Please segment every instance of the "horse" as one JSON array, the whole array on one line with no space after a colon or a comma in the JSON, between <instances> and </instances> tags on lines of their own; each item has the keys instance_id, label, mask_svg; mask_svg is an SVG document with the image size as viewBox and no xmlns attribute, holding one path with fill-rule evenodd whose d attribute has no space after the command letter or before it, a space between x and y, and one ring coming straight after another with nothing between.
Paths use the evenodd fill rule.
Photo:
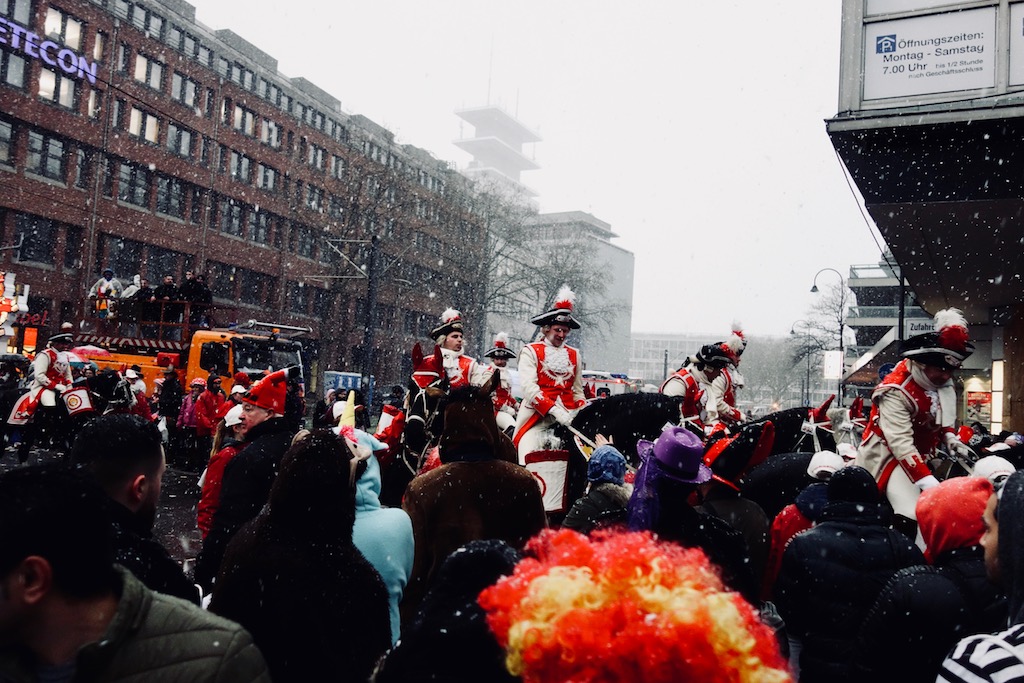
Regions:
<instances>
[{"instance_id":1,"label":"horse","mask_svg":"<svg viewBox=\"0 0 1024 683\"><path fill-rule=\"evenodd\" d=\"M114 370L107 369L92 377L85 377L75 380L68 391L62 394L54 407L49 409L37 408L32 418L23 428L18 452L20 461L25 462L30 450L42 436L50 448L64 453L68 452L80 428L93 417L113 412L129 412L136 400L129 381ZM87 401L77 389L85 389Z\"/></svg>"}]
</instances>

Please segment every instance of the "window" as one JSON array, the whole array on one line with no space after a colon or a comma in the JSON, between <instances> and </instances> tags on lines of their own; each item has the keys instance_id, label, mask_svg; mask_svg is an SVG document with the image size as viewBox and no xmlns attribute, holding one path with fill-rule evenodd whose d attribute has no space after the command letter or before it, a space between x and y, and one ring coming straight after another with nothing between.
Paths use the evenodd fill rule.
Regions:
<instances>
[{"instance_id":1,"label":"window","mask_svg":"<svg viewBox=\"0 0 1024 683\"><path fill-rule=\"evenodd\" d=\"M239 298L243 303L254 306L270 306L274 305L275 285L275 278L266 274L242 268L237 268L237 276L240 281L240 287Z\"/></svg>"},{"instance_id":2,"label":"window","mask_svg":"<svg viewBox=\"0 0 1024 683\"><path fill-rule=\"evenodd\" d=\"M88 184L92 159L92 153L80 146L76 151L75 171L74 186L83 190L88 188Z\"/></svg>"},{"instance_id":3,"label":"window","mask_svg":"<svg viewBox=\"0 0 1024 683\"><path fill-rule=\"evenodd\" d=\"M172 78L172 97L176 100L187 106L195 108L199 86L196 82L178 72L174 72Z\"/></svg>"},{"instance_id":4,"label":"window","mask_svg":"<svg viewBox=\"0 0 1024 683\"><path fill-rule=\"evenodd\" d=\"M280 128L275 122L268 119L261 119L261 142L269 145L275 148L279 148L281 143Z\"/></svg>"},{"instance_id":5,"label":"window","mask_svg":"<svg viewBox=\"0 0 1024 683\"><path fill-rule=\"evenodd\" d=\"M286 304L289 310L295 313L307 316L309 307L309 299L308 295L309 289L302 282L288 281L287 285Z\"/></svg>"},{"instance_id":6,"label":"window","mask_svg":"<svg viewBox=\"0 0 1024 683\"><path fill-rule=\"evenodd\" d=\"M14 128L12 123L6 120L0 119L0 163L9 165L13 165L14 159Z\"/></svg>"},{"instance_id":7,"label":"window","mask_svg":"<svg viewBox=\"0 0 1024 683\"><path fill-rule=\"evenodd\" d=\"M306 206L311 209L318 211L322 210L324 189L311 185L307 185L307 197Z\"/></svg>"},{"instance_id":8,"label":"window","mask_svg":"<svg viewBox=\"0 0 1024 683\"><path fill-rule=\"evenodd\" d=\"M199 55L200 42L198 38L176 25L172 25L168 30L168 36L167 41L169 45L188 56L196 59Z\"/></svg>"},{"instance_id":9,"label":"window","mask_svg":"<svg viewBox=\"0 0 1024 683\"><path fill-rule=\"evenodd\" d=\"M19 88L23 88L25 83L26 61L25 59L10 52L0 50L0 82Z\"/></svg>"},{"instance_id":10,"label":"window","mask_svg":"<svg viewBox=\"0 0 1024 683\"><path fill-rule=\"evenodd\" d=\"M21 247L17 253L17 261L22 262L29 262L55 266L55 247L59 242L59 224L53 221L36 216L20 213L16 214L14 243L21 243Z\"/></svg>"},{"instance_id":11,"label":"window","mask_svg":"<svg viewBox=\"0 0 1024 683\"><path fill-rule=\"evenodd\" d=\"M38 95L41 100L53 103L69 109L74 109L76 105L77 93L77 80L60 73L44 68L40 71Z\"/></svg>"},{"instance_id":12,"label":"window","mask_svg":"<svg viewBox=\"0 0 1024 683\"><path fill-rule=\"evenodd\" d=\"M66 238L64 256L64 269L76 269L80 268L82 264L83 244L83 231L81 227L69 225L65 226Z\"/></svg>"},{"instance_id":13,"label":"window","mask_svg":"<svg viewBox=\"0 0 1024 683\"><path fill-rule=\"evenodd\" d=\"M257 187L264 189L270 192L274 192L276 186L277 172L274 168L262 164L258 164L256 182Z\"/></svg>"},{"instance_id":14,"label":"window","mask_svg":"<svg viewBox=\"0 0 1024 683\"><path fill-rule=\"evenodd\" d=\"M314 240L312 230L304 226L294 226L293 234L294 246L294 253L305 258L313 258L314 248Z\"/></svg>"},{"instance_id":15,"label":"window","mask_svg":"<svg viewBox=\"0 0 1024 683\"><path fill-rule=\"evenodd\" d=\"M159 90L162 88L162 83L164 68L163 63L140 53L136 55L134 71L133 75L134 79L143 83L154 89Z\"/></svg>"},{"instance_id":16,"label":"window","mask_svg":"<svg viewBox=\"0 0 1024 683\"><path fill-rule=\"evenodd\" d=\"M193 132L188 129L173 123L168 123L167 148L172 152L180 156L187 158L191 156Z\"/></svg>"},{"instance_id":17,"label":"window","mask_svg":"<svg viewBox=\"0 0 1024 683\"><path fill-rule=\"evenodd\" d=\"M66 167L66 146L63 140L38 131L29 131L29 147L26 168L30 171L58 181L64 182Z\"/></svg>"},{"instance_id":18,"label":"window","mask_svg":"<svg viewBox=\"0 0 1024 683\"><path fill-rule=\"evenodd\" d=\"M343 197L335 195L331 195L329 200L328 209L328 214L332 217L341 220L344 218L345 210L345 200Z\"/></svg>"},{"instance_id":19,"label":"window","mask_svg":"<svg viewBox=\"0 0 1024 683\"><path fill-rule=\"evenodd\" d=\"M0 0L0 15L8 17L25 26L29 25L31 18L31 0Z\"/></svg>"},{"instance_id":20,"label":"window","mask_svg":"<svg viewBox=\"0 0 1024 683\"><path fill-rule=\"evenodd\" d=\"M155 116L147 112L145 112L133 106L130 113L128 130L131 135L145 140L150 143L157 144L159 137L160 120Z\"/></svg>"},{"instance_id":21,"label":"window","mask_svg":"<svg viewBox=\"0 0 1024 683\"><path fill-rule=\"evenodd\" d=\"M343 157L332 155L331 160L331 176L338 179L344 179L346 172L346 162Z\"/></svg>"},{"instance_id":22,"label":"window","mask_svg":"<svg viewBox=\"0 0 1024 683\"><path fill-rule=\"evenodd\" d=\"M130 61L130 49L128 45L124 43L120 43L118 47L116 66L118 71L122 73L127 73Z\"/></svg>"},{"instance_id":23,"label":"window","mask_svg":"<svg viewBox=\"0 0 1024 683\"><path fill-rule=\"evenodd\" d=\"M250 158L236 151L232 150L230 154L230 168L229 173L232 178L243 183L250 183L250 166L251 162Z\"/></svg>"},{"instance_id":24,"label":"window","mask_svg":"<svg viewBox=\"0 0 1024 683\"><path fill-rule=\"evenodd\" d=\"M156 212L183 219L185 210L184 201L185 194L184 189L184 183L179 179L158 175L157 182Z\"/></svg>"},{"instance_id":25,"label":"window","mask_svg":"<svg viewBox=\"0 0 1024 683\"><path fill-rule=\"evenodd\" d=\"M121 162L119 180L118 199L143 208L149 208L150 190L150 171L143 167L126 162Z\"/></svg>"},{"instance_id":26,"label":"window","mask_svg":"<svg viewBox=\"0 0 1024 683\"><path fill-rule=\"evenodd\" d=\"M93 50L93 61L102 61L104 56L105 46L107 42L107 34L103 32L97 32Z\"/></svg>"},{"instance_id":27,"label":"window","mask_svg":"<svg viewBox=\"0 0 1024 683\"><path fill-rule=\"evenodd\" d=\"M132 23L140 30L152 37L158 39L162 39L164 34L164 18L160 15L139 5L134 5L118 0L117 2L118 8L127 4L128 17Z\"/></svg>"},{"instance_id":28,"label":"window","mask_svg":"<svg viewBox=\"0 0 1024 683\"><path fill-rule=\"evenodd\" d=\"M81 51L83 40L83 25L81 21L52 6L47 11L44 26L44 32L47 37L61 43L75 51Z\"/></svg>"},{"instance_id":29,"label":"window","mask_svg":"<svg viewBox=\"0 0 1024 683\"><path fill-rule=\"evenodd\" d=\"M212 67L213 63L213 53L209 48L203 45L198 46L197 59L200 63L208 67Z\"/></svg>"},{"instance_id":30,"label":"window","mask_svg":"<svg viewBox=\"0 0 1024 683\"><path fill-rule=\"evenodd\" d=\"M204 167L209 167L211 156L214 151L212 147L216 144L206 137L204 136L199 139L200 149L200 164Z\"/></svg>"},{"instance_id":31,"label":"window","mask_svg":"<svg viewBox=\"0 0 1024 683\"><path fill-rule=\"evenodd\" d=\"M250 212L249 218L250 231L249 233L251 241L266 245L269 243L272 220L270 214L264 211L257 211L255 210Z\"/></svg>"},{"instance_id":32,"label":"window","mask_svg":"<svg viewBox=\"0 0 1024 683\"><path fill-rule=\"evenodd\" d=\"M251 111L239 105L235 105L234 110L233 123L233 127L247 135L251 136L255 136L255 114Z\"/></svg>"},{"instance_id":33,"label":"window","mask_svg":"<svg viewBox=\"0 0 1024 683\"><path fill-rule=\"evenodd\" d=\"M126 107L126 102L122 99L115 99L111 111L111 126L116 129L123 129L123 113Z\"/></svg>"},{"instance_id":34,"label":"window","mask_svg":"<svg viewBox=\"0 0 1024 683\"><path fill-rule=\"evenodd\" d=\"M314 144L308 144L308 156L307 160L309 165L320 170L324 169L326 154L326 150Z\"/></svg>"},{"instance_id":35,"label":"window","mask_svg":"<svg viewBox=\"0 0 1024 683\"><path fill-rule=\"evenodd\" d=\"M205 191L193 185L190 189L190 215L189 219L191 223L198 225L202 223L202 219L205 202Z\"/></svg>"},{"instance_id":36,"label":"window","mask_svg":"<svg viewBox=\"0 0 1024 683\"><path fill-rule=\"evenodd\" d=\"M87 115L91 118L98 119L102 111L102 92L92 87L89 91L87 106Z\"/></svg>"},{"instance_id":37,"label":"window","mask_svg":"<svg viewBox=\"0 0 1024 683\"><path fill-rule=\"evenodd\" d=\"M230 199L221 199L219 207L220 219L220 231L226 234L237 236L242 236L243 232L242 213L242 206Z\"/></svg>"}]
</instances>

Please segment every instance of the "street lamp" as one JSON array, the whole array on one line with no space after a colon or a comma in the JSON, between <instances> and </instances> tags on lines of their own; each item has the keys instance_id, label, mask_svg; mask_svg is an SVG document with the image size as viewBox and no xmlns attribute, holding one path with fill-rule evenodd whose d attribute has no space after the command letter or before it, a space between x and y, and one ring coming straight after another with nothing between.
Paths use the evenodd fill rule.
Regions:
<instances>
[{"instance_id":1,"label":"street lamp","mask_svg":"<svg viewBox=\"0 0 1024 683\"><path fill-rule=\"evenodd\" d=\"M843 375L845 371L844 338L844 324L846 308L846 289L844 276L837 270L833 268L822 268L815 274L811 290L811 293L817 293L819 290L816 283L819 275L824 272L829 271L839 276L840 282L840 297L838 317L839 337L840 369L837 396L839 406L843 406Z\"/></svg>"},{"instance_id":2,"label":"street lamp","mask_svg":"<svg viewBox=\"0 0 1024 683\"><path fill-rule=\"evenodd\" d=\"M802 399L804 407L810 405L810 348L811 344L810 323L805 320L801 319L794 322L791 327L790 335L797 335L796 326L798 324L803 323L804 329L803 333L806 338L807 346L805 350L806 367L805 384L805 390Z\"/></svg>"}]
</instances>

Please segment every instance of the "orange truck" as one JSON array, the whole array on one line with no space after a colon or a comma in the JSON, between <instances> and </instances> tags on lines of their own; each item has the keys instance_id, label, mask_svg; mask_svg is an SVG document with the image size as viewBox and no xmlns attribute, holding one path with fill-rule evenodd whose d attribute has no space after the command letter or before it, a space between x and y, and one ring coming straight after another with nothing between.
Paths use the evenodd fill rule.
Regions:
<instances>
[{"instance_id":1,"label":"orange truck","mask_svg":"<svg viewBox=\"0 0 1024 683\"><path fill-rule=\"evenodd\" d=\"M184 341L120 336L116 336L117 329L111 329L115 334L78 333L75 337L76 346L89 345L99 349L94 353L85 352L80 355L96 364L100 369L111 368L122 371L134 365L139 366L148 387L152 388L168 366L176 367L179 380L184 388L197 376L205 380L214 372L221 376L224 389L230 390L235 373L244 372L254 381L269 371L291 366L303 367L301 345L295 338L311 331L309 329L250 320L243 324L222 328L192 330L186 325L181 326L179 335Z\"/></svg>"}]
</instances>

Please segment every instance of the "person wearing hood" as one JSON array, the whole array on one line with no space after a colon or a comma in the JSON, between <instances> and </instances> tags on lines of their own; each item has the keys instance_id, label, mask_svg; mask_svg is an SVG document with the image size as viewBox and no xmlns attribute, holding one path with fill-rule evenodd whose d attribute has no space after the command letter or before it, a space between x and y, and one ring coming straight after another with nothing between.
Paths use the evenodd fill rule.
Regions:
<instances>
[{"instance_id":1,"label":"person wearing hood","mask_svg":"<svg viewBox=\"0 0 1024 683\"><path fill-rule=\"evenodd\" d=\"M977 683L1024 680L1024 471L1014 471L988 499L983 518L984 530L980 540L988 577L1002 586L1008 602L1008 629L994 634L971 635L960 640L947 655L936 679L936 683Z\"/></svg>"},{"instance_id":2,"label":"person wearing hood","mask_svg":"<svg viewBox=\"0 0 1024 683\"><path fill-rule=\"evenodd\" d=\"M401 630L399 606L413 569L414 553L414 540L412 524L408 514L400 508L387 508L382 506L379 499L382 482L380 465L373 451L386 450L387 446L365 432L352 429L362 451L366 452L365 467L356 482L355 505L356 513L352 536L353 543L377 571L387 587L390 613L392 646L398 641Z\"/></svg>"},{"instance_id":3,"label":"person wearing hood","mask_svg":"<svg viewBox=\"0 0 1024 683\"><path fill-rule=\"evenodd\" d=\"M794 537L785 548L774 591L774 600L790 634L802 643L799 658L799 680L803 683L843 683L859 680L852 673L855 634L887 581L900 569L923 563L925 558L911 540L890 526L891 518L871 474L859 466L846 466L832 475L827 484L828 501L821 513L820 521L812 528Z\"/></svg>"},{"instance_id":4,"label":"person wearing hood","mask_svg":"<svg viewBox=\"0 0 1024 683\"><path fill-rule=\"evenodd\" d=\"M987 579L980 540L984 531L983 514L993 491L993 485L983 477L955 477L922 493L917 503L917 519L926 545L925 556L929 563L900 570L886 585L862 624L853 660L857 679L877 683L932 683L947 652L965 634L999 631L1006 623L1005 599L997 586Z\"/></svg>"}]
</instances>

